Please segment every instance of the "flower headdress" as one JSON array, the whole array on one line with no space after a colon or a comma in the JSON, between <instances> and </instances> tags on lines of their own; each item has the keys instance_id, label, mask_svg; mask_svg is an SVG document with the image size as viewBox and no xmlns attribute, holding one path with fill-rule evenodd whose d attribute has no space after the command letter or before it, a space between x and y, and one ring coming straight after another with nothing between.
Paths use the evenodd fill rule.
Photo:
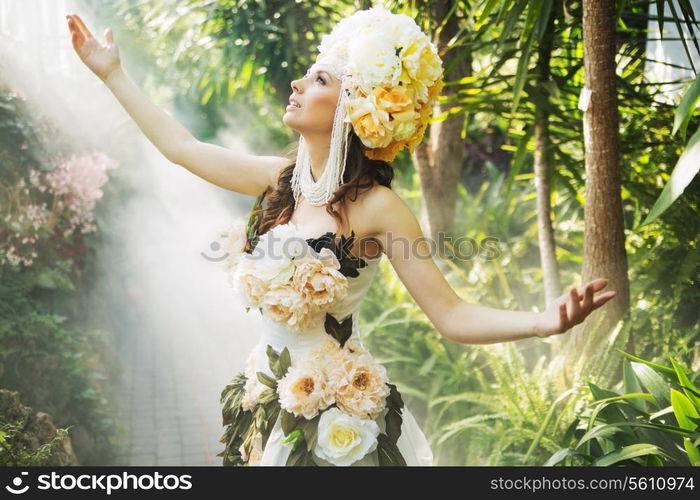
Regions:
<instances>
[{"instance_id":1,"label":"flower headdress","mask_svg":"<svg viewBox=\"0 0 700 500\"><path fill-rule=\"evenodd\" d=\"M434 46L411 17L401 14L394 14L383 8L369 8L340 21L329 34L323 37L316 62L324 64L342 83L332 128L330 153L321 178L313 180L308 152L303 137L300 137L297 161L292 178L292 186L295 199L298 203L300 192L313 205L324 205L340 184L345 168L348 136L351 127L365 146L364 153L367 158L391 161L405 146L412 150L421 141L431 115L432 105L443 85L442 63Z\"/></svg>"}]
</instances>

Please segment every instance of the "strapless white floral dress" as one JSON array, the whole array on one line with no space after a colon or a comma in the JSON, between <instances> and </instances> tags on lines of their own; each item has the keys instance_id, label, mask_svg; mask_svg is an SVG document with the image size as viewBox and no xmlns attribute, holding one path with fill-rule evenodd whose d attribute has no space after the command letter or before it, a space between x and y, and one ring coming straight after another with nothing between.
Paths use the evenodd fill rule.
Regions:
<instances>
[{"instance_id":1,"label":"strapless white floral dress","mask_svg":"<svg viewBox=\"0 0 700 500\"><path fill-rule=\"evenodd\" d=\"M433 465L433 454L428 441L394 385L389 382L385 368L374 360L360 340L359 308L379 268L382 256L372 259L354 257L349 251L354 238L339 237L330 232L316 238L304 239L294 223L278 225L262 235L257 234L260 217L251 217L247 222L239 221L230 228L226 249L230 256L226 269L237 292L248 310L255 308L262 314L263 328L259 342L250 353L245 371L236 375L221 395L224 432L221 441L226 447L220 454L224 465L327 466ZM262 193L255 202L254 209L262 207Z\"/></svg>"}]
</instances>

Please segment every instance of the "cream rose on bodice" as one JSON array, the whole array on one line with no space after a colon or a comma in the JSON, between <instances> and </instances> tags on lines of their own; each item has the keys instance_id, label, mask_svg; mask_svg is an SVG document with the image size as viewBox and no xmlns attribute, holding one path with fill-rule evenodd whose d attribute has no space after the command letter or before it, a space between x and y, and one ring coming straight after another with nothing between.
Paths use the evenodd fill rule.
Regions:
<instances>
[{"instance_id":1,"label":"cream rose on bodice","mask_svg":"<svg viewBox=\"0 0 700 500\"><path fill-rule=\"evenodd\" d=\"M334 252L327 248L323 248L318 252L311 248L292 223L278 225L260 237L256 246L251 253L246 253L240 258L234 275L235 287L248 307L259 307L273 320L285 324L291 329L298 332L308 330L321 322L327 310L347 296L348 290L348 280L340 271L340 263Z\"/></svg>"}]
</instances>

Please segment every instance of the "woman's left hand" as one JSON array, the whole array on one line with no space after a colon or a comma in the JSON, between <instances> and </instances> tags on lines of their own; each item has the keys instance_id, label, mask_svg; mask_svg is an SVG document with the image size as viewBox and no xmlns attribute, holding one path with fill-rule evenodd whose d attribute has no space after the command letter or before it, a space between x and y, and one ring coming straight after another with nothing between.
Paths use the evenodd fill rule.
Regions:
<instances>
[{"instance_id":1,"label":"woman's left hand","mask_svg":"<svg viewBox=\"0 0 700 500\"><path fill-rule=\"evenodd\" d=\"M540 317L536 324L537 336L542 337L563 333L572 327L582 322L594 310L602 306L609 300L616 296L616 291L608 291L594 299L593 295L608 285L608 279L596 279L579 288L573 287L569 292L552 301L544 311L540 313Z\"/></svg>"}]
</instances>

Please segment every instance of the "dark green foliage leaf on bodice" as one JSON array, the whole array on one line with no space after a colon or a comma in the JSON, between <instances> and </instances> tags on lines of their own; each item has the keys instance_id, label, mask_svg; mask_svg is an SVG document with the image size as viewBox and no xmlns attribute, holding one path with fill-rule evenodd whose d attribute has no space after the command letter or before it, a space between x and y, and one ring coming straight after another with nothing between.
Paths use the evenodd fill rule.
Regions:
<instances>
[{"instance_id":1,"label":"dark green foliage leaf on bodice","mask_svg":"<svg viewBox=\"0 0 700 500\"><path fill-rule=\"evenodd\" d=\"M350 315L340 323L331 313L326 313L326 316L324 324L324 328L326 332L339 342L341 348L344 347L346 341L348 340L352 333L352 315Z\"/></svg>"},{"instance_id":2,"label":"dark green foliage leaf on bodice","mask_svg":"<svg viewBox=\"0 0 700 500\"><path fill-rule=\"evenodd\" d=\"M323 248L327 248L331 250L339 261L341 274L347 277L355 277L359 276L358 269L364 268L368 265L364 259L352 255L350 251L353 245L355 237L352 229L350 237L342 236L338 239L335 232L327 232L323 235L317 238L312 238L305 240L316 252L320 252Z\"/></svg>"}]
</instances>

